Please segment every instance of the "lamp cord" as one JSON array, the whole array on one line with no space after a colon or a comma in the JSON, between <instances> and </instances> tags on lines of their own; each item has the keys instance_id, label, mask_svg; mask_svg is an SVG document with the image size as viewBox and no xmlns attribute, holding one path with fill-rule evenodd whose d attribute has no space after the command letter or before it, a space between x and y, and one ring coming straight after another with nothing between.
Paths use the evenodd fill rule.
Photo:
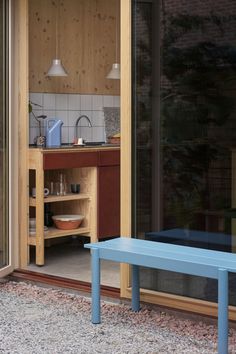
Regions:
<instances>
[{"instance_id":1,"label":"lamp cord","mask_svg":"<svg viewBox=\"0 0 236 354\"><path fill-rule=\"evenodd\" d=\"M116 52L115 56L116 64L118 62L117 59L117 21L118 23L117 18L117 13L116 15Z\"/></svg>"},{"instance_id":2,"label":"lamp cord","mask_svg":"<svg viewBox=\"0 0 236 354\"><path fill-rule=\"evenodd\" d=\"M58 0L56 6L57 6L56 13L56 59L58 59L58 21L59 5L59 0Z\"/></svg>"},{"instance_id":3,"label":"lamp cord","mask_svg":"<svg viewBox=\"0 0 236 354\"><path fill-rule=\"evenodd\" d=\"M117 4L116 19L116 51L115 58L117 64L118 62L118 20L117 16L118 18L119 8L119 3L117 0L117 2L118 6Z\"/></svg>"}]
</instances>

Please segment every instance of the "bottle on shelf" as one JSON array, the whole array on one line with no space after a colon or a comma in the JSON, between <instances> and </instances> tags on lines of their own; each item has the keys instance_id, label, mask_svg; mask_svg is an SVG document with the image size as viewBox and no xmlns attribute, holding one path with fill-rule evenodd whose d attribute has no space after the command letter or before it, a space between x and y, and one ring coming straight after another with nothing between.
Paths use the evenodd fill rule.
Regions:
<instances>
[{"instance_id":1,"label":"bottle on shelf","mask_svg":"<svg viewBox=\"0 0 236 354\"><path fill-rule=\"evenodd\" d=\"M53 218L52 220L53 213L50 209L50 205L49 203L45 203L44 208L44 225L48 227L54 226L53 225Z\"/></svg>"},{"instance_id":2,"label":"bottle on shelf","mask_svg":"<svg viewBox=\"0 0 236 354\"><path fill-rule=\"evenodd\" d=\"M67 186L66 179L64 174L60 173L59 178L59 195L62 196L67 194Z\"/></svg>"}]
</instances>

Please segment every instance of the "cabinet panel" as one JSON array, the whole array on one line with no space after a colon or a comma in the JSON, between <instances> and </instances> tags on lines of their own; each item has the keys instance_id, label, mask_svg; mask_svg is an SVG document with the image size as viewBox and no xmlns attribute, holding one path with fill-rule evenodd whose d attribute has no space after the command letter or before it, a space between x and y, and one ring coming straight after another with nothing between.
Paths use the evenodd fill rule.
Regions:
<instances>
[{"instance_id":1,"label":"cabinet panel","mask_svg":"<svg viewBox=\"0 0 236 354\"><path fill-rule=\"evenodd\" d=\"M116 165L120 165L120 150L115 150L117 151L100 151L99 154L99 160L98 162L99 166L105 166Z\"/></svg>"},{"instance_id":2,"label":"cabinet panel","mask_svg":"<svg viewBox=\"0 0 236 354\"><path fill-rule=\"evenodd\" d=\"M44 170L51 169L64 169L82 167L90 167L97 166L98 160L98 153L96 152L92 152L64 153L60 152L58 153L54 153L44 154L43 162L43 166Z\"/></svg>"},{"instance_id":3,"label":"cabinet panel","mask_svg":"<svg viewBox=\"0 0 236 354\"><path fill-rule=\"evenodd\" d=\"M97 211L98 215L98 237L101 238L120 235L120 166L108 166L104 167L98 167L98 209Z\"/></svg>"}]
</instances>

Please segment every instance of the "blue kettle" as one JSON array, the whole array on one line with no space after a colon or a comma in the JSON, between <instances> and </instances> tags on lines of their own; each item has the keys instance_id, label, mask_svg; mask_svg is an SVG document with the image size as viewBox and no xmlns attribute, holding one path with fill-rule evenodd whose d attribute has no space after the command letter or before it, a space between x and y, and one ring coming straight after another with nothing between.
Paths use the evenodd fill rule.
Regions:
<instances>
[{"instance_id":1,"label":"blue kettle","mask_svg":"<svg viewBox=\"0 0 236 354\"><path fill-rule=\"evenodd\" d=\"M63 124L62 120L58 119L48 119L46 125L46 147L60 147L61 145L61 128Z\"/></svg>"}]
</instances>

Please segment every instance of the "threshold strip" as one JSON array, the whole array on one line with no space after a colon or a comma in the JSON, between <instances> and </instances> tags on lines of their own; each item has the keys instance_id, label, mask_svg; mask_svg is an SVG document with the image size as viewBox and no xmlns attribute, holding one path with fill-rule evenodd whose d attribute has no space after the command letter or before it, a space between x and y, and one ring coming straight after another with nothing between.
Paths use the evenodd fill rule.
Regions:
<instances>
[{"instance_id":1,"label":"threshold strip","mask_svg":"<svg viewBox=\"0 0 236 354\"><path fill-rule=\"evenodd\" d=\"M52 286L56 286L62 288L66 288L84 292L91 293L91 283L62 277L52 275L44 274L37 272L21 269L17 269L8 275L9 279L15 280L19 280L32 281L47 284ZM120 298L120 289L118 288L108 286L104 285L101 285L101 295L113 298Z\"/></svg>"}]
</instances>

